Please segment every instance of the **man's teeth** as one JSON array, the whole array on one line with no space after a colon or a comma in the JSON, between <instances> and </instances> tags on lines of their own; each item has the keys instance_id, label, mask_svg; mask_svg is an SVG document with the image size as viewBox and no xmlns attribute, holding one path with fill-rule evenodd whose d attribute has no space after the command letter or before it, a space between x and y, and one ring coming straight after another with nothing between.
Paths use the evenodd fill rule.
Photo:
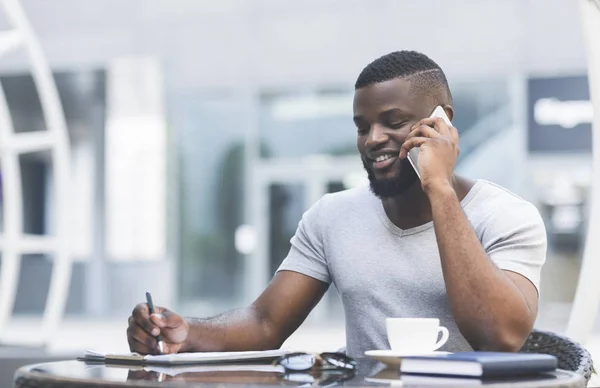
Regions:
<instances>
[{"instance_id":1,"label":"man's teeth","mask_svg":"<svg viewBox=\"0 0 600 388\"><path fill-rule=\"evenodd\" d=\"M391 154L385 154L380 156L375 159L376 162L381 162L393 157L395 155Z\"/></svg>"}]
</instances>

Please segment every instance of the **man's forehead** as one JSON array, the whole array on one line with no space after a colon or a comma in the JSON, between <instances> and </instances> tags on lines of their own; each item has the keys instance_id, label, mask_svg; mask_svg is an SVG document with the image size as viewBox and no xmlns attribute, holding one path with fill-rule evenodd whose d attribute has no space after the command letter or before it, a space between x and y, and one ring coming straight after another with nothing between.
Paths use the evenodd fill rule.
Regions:
<instances>
[{"instance_id":1,"label":"man's forehead","mask_svg":"<svg viewBox=\"0 0 600 388\"><path fill-rule=\"evenodd\" d=\"M354 96L354 112L356 113L363 110L380 109L385 106L388 108L394 106L402 110L411 110L418 106L422 96L412 90L410 81L404 78L396 78L394 79L372 84L356 90Z\"/></svg>"}]
</instances>

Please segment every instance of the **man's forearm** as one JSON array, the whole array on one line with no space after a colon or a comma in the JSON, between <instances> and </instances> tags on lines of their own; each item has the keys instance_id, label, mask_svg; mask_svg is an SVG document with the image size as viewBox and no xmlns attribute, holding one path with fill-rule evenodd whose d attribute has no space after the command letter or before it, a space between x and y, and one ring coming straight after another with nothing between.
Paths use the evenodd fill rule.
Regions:
<instances>
[{"instance_id":1,"label":"man's forearm","mask_svg":"<svg viewBox=\"0 0 600 388\"><path fill-rule=\"evenodd\" d=\"M471 225L463 211L455 192L450 185L443 185L428 192L445 283L452 313L461 332L474 348L485 350L518 350L528 334L532 324L532 314L523 296L517 287L488 257Z\"/></svg>"},{"instance_id":2,"label":"man's forearm","mask_svg":"<svg viewBox=\"0 0 600 388\"><path fill-rule=\"evenodd\" d=\"M262 350L278 348L281 344L265 320L261 318L260 312L250 305L249 307L233 310L212 318L203 319L195 318L186 318L189 324L189 333L181 352L235 351Z\"/></svg>"}]
</instances>

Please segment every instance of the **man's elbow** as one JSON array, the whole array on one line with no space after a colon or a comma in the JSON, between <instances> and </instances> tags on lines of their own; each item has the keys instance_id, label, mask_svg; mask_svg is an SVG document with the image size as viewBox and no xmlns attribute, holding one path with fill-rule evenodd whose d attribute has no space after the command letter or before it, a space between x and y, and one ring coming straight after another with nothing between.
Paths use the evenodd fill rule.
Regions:
<instances>
[{"instance_id":1,"label":"man's elbow","mask_svg":"<svg viewBox=\"0 0 600 388\"><path fill-rule=\"evenodd\" d=\"M502 352L519 352L522 348L529 334L530 330L510 330L506 329L504 330L500 330L486 338L479 346L480 350Z\"/></svg>"},{"instance_id":2,"label":"man's elbow","mask_svg":"<svg viewBox=\"0 0 600 388\"><path fill-rule=\"evenodd\" d=\"M506 352L519 352L522 348L526 340L527 336L524 336L512 333L509 333L500 335L496 340L494 346L496 348L495 351Z\"/></svg>"},{"instance_id":3,"label":"man's elbow","mask_svg":"<svg viewBox=\"0 0 600 388\"><path fill-rule=\"evenodd\" d=\"M264 313L261 309L254 305L250 307L255 316L258 331L254 332L257 336L258 347L262 350L280 349L286 338L272 321L268 315Z\"/></svg>"}]
</instances>

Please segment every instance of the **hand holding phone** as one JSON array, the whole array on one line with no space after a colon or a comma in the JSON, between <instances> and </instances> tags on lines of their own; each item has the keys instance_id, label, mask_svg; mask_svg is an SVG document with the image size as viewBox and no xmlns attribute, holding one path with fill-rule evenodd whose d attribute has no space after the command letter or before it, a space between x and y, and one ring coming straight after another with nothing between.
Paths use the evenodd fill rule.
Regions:
<instances>
[{"instance_id":1,"label":"hand holding phone","mask_svg":"<svg viewBox=\"0 0 600 388\"><path fill-rule=\"evenodd\" d=\"M420 180L421 176L418 165L418 159L420 151L420 147L415 147L408 151L407 158L413 167ZM439 117L443 119L447 123L445 124L451 125L451 122L444 110L443 107L438 105L429 117L432 118Z\"/></svg>"}]
</instances>

